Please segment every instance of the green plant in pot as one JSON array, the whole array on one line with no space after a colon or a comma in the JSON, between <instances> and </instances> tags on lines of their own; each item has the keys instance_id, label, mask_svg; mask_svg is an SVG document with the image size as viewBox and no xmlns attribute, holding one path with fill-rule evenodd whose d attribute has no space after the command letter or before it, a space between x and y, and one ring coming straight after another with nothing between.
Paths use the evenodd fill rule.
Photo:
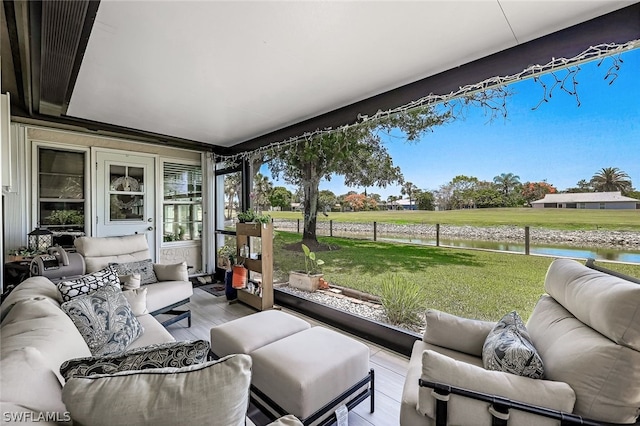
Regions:
<instances>
[{"instance_id":1,"label":"green plant in pot","mask_svg":"<svg viewBox=\"0 0 640 426\"><path fill-rule=\"evenodd\" d=\"M236 248L229 245L224 245L218 249L219 262L219 266L223 267L226 270L231 270L231 266L233 265Z\"/></svg>"},{"instance_id":2,"label":"green plant in pot","mask_svg":"<svg viewBox=\"0 0 640 426\"><path fill-rule=\"evenodd\" d=\"M320 267L324 264L323 260L317 258L316 253L311 251L307 245L303 244L301 245L304 255L304 259L305 271L291 271L289 275L289 286L306 291L314 292L319 288L320 280L323 276Z\"/></svg>"},{"instance_id":3,"label":"green plant in pot","mask_svg":"<svg viewBox=\"0 0 640 426\"><path fill-rule=\"evenodd\" d=\"M238 213L237 218L240 223L242 223L253 222L255 218L255 214L252 210L248 210L243 212Z\"/></svg>"}]
</instances>

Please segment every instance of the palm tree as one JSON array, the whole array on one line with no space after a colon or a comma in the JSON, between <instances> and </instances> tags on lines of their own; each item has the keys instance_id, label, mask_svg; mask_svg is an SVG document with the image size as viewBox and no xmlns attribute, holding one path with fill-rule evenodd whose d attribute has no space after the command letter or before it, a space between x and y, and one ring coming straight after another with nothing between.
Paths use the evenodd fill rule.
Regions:
<instances>
[{"instance_id":1,"label":"palm tree","mask_svg":"<svg viewBox=\"0 0 640 426\"><path fill-rule=\"evenodd\" d=\"M502 193L507 197L511 191L520 183L520 177L511 173L503 173L493 178L493 182L498 186Z\"/></svg>"},{"instance_id":2,"label":"palm tree","mask_svg":"<svg viewBox=\"0 0 640 426\"><path fill-rule=\"evenodd\" d=\"M268 177L261 174L262 173L257 173L254 178L254 207L257 211L261 211L265 209L268 202L268 198L271 193L273 186L272 182L270 182Z\"/></svg>"},{"instance_id":3,"label":"palm tree","mask_svg":"<svg viewBox=\"0 0 640 426\"><path fill-rule=\"evenodd\" d=\"M225 176L224 181L224 189L225 193L228 197L226 220L231 219L233 213L234 207L234 201L237 195L240 191L241 181L241 177L239 173L232 173Z\"/></svg>"},{"instance_id":4,"label":"palm tree","mask_svg":"<svg viewBox=\"0 0 640 426\"><path fill-rule=\"evenodd\" d=\"M405 182L402 187L401 190L401 194L403 195L407 195L409 198L410 203L409 205L411 209L414 192L415 193L419 188L416 185L411 182Z\"/></svg>"},{"instance_id":5,"label":"palm tree","mask_svg":"<svg viewBox=\"0 0 640 426\"><path fill-rule=\"evenodd\" d=\"M628 174L615 167L606 167L608 168L603 168L594 175L591 180L591 183L596 192L604 192L619 191L623 192L631 188L632 184Z\"/></svg>"},{"instance_id":6,"label":"palm tree","mask_svg":"<svg viewBox=\"0 0 640 426\"><path fill-rule=\"evenodd\" d=\"M387 197L387 204L391 207L392 211L394 209L396 209L396 202L398 199L398 197L393 195L391 195Z\"/></svg>"}]
</instances>

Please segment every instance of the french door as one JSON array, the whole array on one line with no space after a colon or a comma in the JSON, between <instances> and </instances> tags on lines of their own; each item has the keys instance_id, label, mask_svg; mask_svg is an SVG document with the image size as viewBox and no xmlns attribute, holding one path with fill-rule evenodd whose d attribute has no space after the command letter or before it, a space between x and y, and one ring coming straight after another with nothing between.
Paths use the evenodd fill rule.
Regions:
<instances>
[{"instance_id":1,"label":"french door","mask_svg":"<svg viewBox=\"0 0 640 426\"><path fill-rule=\"evenodd\" d=\"M117 153L106 151L96 151L96 220L95 235L100 237L139 234L144 234L147 239L152 257L155 261L156 244L155 215L155 158L151 156Z\"/></svg>"}]
</instances>

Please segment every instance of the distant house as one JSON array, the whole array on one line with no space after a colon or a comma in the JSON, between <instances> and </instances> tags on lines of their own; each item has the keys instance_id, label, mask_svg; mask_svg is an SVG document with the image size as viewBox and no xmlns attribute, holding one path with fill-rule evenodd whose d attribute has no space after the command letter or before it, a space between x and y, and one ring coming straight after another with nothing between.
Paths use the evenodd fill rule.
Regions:
<instances>
[{"instance_id":1,"label":"distant house","mask_svg":"<svg viewBox=\"0 0 640 426\"><path fill-rule=\"evenodd\" d=\"M570 193L556 194L547 194L543 199L532 202L531 204L533 208L561 208L584 209L640 209L640 200L624 196L619 192Z\"/></svg>"},{"instance_id":2,"label":"distant house","mask_svg":"<svg viewBox=\"0 0 640 426\"><path fill-rule=\"evenodd\" d=\"M399 208L405 210L417 210L418 208L417 204L417 200L413 199L400 199L395 201L395 205Z\"/></svg>"}]
</instances>

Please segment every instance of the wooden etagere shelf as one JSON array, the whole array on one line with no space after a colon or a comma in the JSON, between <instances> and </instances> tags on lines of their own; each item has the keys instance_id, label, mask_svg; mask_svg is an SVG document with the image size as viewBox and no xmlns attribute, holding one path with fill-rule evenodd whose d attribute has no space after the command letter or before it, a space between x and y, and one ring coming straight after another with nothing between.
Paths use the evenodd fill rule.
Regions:
<instances>
[{"instance_id":1,"label":"wooden etagere shelf","mask_svg":"<svg viewBox=\"0 0 640 426\"><path fill-rule=\"evenodd\" d=\"M273 288L273 227L272 223L265 224L257 223L236 223L236 244L238 261L243 264L249 270L261 274L260 292L259 293L256 289L252 292L247 289L238 289L238 300L259 310L264 310L273 308L274 301ZM241 256L242 247L248 247L249 253L253 253L254 247L251 247L251 237L261 238L261 250L259 259ZM255 288L259 288L256 284Z\"/></svg>"}]
</instances>

